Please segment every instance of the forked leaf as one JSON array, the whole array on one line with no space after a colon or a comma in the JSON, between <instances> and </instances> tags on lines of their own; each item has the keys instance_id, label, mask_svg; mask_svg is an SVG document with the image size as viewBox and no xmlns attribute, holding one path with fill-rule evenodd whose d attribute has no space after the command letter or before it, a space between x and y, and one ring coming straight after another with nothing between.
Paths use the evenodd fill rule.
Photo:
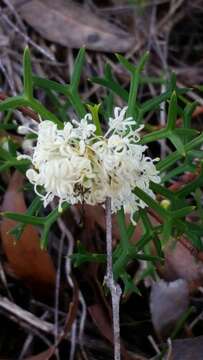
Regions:
<instances>
[{"instance_id":1,"label":"forked leaf","mask_svg":"<svg viewBox=\"0 0 203 360\"><path fill-rule=\"evenodd\" d=\"M118 60L123 66L126 70L133 74L136 70L136 66L129 62L125 57L120 54L115 54L117 59L118 59Z\"/></svg>"},{"instance_id":2,"label":"forked leaf","mask_svg":"<svg viewBox=\"0 0 203 360\"><path fill-rule=\"evenodd\" d=\"M183 157L186 156L185 149L183 142L182 142L180 137L173 132L175 131L170 131L170 133L168 133L168 137L177 150Z\"/></svg>"},{"instance_id":3,"label":"forked leaf","mask_svg":"<svg viewBox=\"0 0 203 360\"><path fill-rule=\"evenodd\" d=\"M137 286L136 286L134 282L135 282L128 273L125 272L120 276L123 281L124 285L124 288L123 297L130 295L131 293L135 293L139 295L140 296L142 295L140 291Z\"/></svg>"}]
</instances>

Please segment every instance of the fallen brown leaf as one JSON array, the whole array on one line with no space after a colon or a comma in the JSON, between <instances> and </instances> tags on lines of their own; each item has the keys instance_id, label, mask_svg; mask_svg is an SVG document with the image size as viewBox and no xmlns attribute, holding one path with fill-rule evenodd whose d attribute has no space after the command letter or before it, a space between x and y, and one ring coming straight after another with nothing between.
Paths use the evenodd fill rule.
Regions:
<instances>
[{"instance_id":1,"label":"fallen brown leaf","mask_svg":"<svg viewBox=\"0 0 203 360\"><path fill-rule=\"evenodd\" d=\"M110 23L103 18L96 15L81 5L79 5L72 1L58 0L59 1L45 0L33 0L24 2L17 0L12 0L15 7L24 20L38 32L44 38L50 41L55 42L64 46L72 48L79 48L83 46L89 49L108 52L124 52L130 49L132 45L133 37L118 27Z\"/></svg>"},{"instance_id":2,"label":"fallen brown leaf","mask_svg":"<svg viewBox=\"0 0 203 360\"><path fill-rule=\"evenodd\" d=\"M184 339L180 339L172 341L172 352L170 358L172 360L202 360L203 358L203 336L199 336L199 337ZM170 359L166 355L165 359Z\"/></svg>"},{"instance_id":3,"label":"fallen brown leaf","mask_svg":"<svg viewBox=\"0 0 203 360\"><path fill-rule=\"evenodd\" d=\"M189 292L188 285L186 281L182 279L179 279L172 282L167 283L162 280L158 281L152 285L150 299L150 307L152 318L152 322L155 329L158 335L162 338L167 338L171 333L180 317L184 314L188 307L189 303Z\"/></svg>"},{"instance_id":4,"label":"fallen brown leaf","mask_svg":"<svg viewBox=\"0 0 203 360\"><path fill-rule=\"evenodd\" d=\"M38 230L31 225L27 225L21 237L18 241L8 232L16 225L16 222L12 220L4 218L1 223L0 230L3 249L7 257L11 269L18 278L23 280L27 286L28 286L39 295L48 295L54 289L55 283L55 269L49 254L45 251L40 249L40 240ZM23 177L20 173L16 171L11 178L8 188L4 196L2 207L2 211L26 212L26 206L23 193L21 190L24 182Z\"/></svg>"},{"instance_id":5,"label":"fallen brown leaf","mask_svg":"<svg viewBox=\"0 0 203 360\"><path fill-rule=\"evenodd\" d=\"M203 263L194 256L179 240L176 244L172 243L169 243L165 250L165 262L163 266L159 266L159 271L162 277L168 281L172 281L178 279L185 279L188 283L190 291L192 291L196 289L203 284Z\"/></svg>"}]
</instances>

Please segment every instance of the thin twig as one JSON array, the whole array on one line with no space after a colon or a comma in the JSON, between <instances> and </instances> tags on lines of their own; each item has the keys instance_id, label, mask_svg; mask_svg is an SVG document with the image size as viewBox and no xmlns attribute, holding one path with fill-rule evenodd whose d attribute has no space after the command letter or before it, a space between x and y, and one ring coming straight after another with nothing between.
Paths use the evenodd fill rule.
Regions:
<instances>
[{"instance_id":1,"label":"thin twig","mask_svg":"<svg viewBox=\"0 0 203 360\"><path fill-rule=\"evenodd\" d=\"M74 246L74 240L72 234L69 230L65 225L62 219L58 219L57 222L60 229L63 235L64 234L65 235L68 241L68 253L66 257L65 267L66 277L71 288L74 289L74 285L71 274L71 260L70 256L72 255ZM74 359L75 349L76 349L77 335L77 320L75 320L72 326L71 331L71 344L70 355L70 359Z\"/></svg>"},{"instance_id":2,"label":"thin twig","mask_svg":"<svg viewBox=\"0 0 203 360\"><path fill-rule=\"evenodd\" d=\"M11 292L10 292L6 276L4 269L4 268L1 261L0 262L0 283L2 283L2 284L6 290L8 296L11 301L13 301L13 298Z\"/></svg>"},{"instance_id":3,"label":"thin twig","mask_svg":"<svg viewBox=\"0 0 203 360\"><path fill-rule=\"evenodd\" d=\"M0 16L7 25L23 38L27 43L31 45L38 50L41 54L45 56L52 61L55 61L55 58L53 54L49 53L43 48L33 41L28 35L23 33L8 17L7 15L3 13L2 9L0 9Z\"/></svg>"},{"instance_id":4,"label":"thin twig","mask_svg":"<svg viewBox=\"0 0 203 360\"><path fill-rule=\"evenodd\" d=\"M75 320L72 326L71 333L71 346L69 360L74 360L75 356L76 345L77 339L77 320Z\"/></svg>"},{"instance_id":5,"label":"thin twig","mask_svg":"<svg viewBox=\"0 0 203 360\"><path fill-rule=\"evenodd\" d=\"M106 275L104 280L111 293L112 304L113 322L114 347L114 360L120 360L121 358L120 332L120 316L119 312L120 308L120 299L122 291L119 285L115 283L113 275L112 249L112 226L111 203L111 199L107 197L105 206L106 210L106 236L107 258L107 270Z\"/></svg>"},{"instance_id":6,"label":"thin twig","mask_svg":"<svg viewBox=\"0 0 203 360\"><path fill-rule=\"evenodd\" d=\"M30 332L26 339L24 343L23 347L20 354L18 358L18 360L22 360L25 356L29 349L32 343L35 336L35 334L31 333ZM47 316L49 315L49 311L45 311L45 312L41 317L42 320L46 320Z\"/></svg>"},{"instance_id":7,"label":"thin twig","mask_svg":"<svg viewBox=\"0 0 203 360\"><path fill-rule=\"evenodd\" d=\"M55 344L57 343L59 332L58 319L59 321L59 299L60 287L61 273L61 269L62 257L64 242L64 234L62 234L59 243L58 260L56 277L55 294L55 310L54 314L55 330Z\"/></svg>"},{"instance_id":8,"label":"thin twig","mask_svg":"<svg viewBox=\"0 0 203 360\"><path fill-rule=\"evenodd\" d=\"M148 339L156 353L158 354L162 354L161 353L159 349L158 346L155 341L153 337L151 336L153 335L149 335L148 338Z\"/></svg>"},{"instance_id":9,"label":"thin twig","mask_svg":"<svg viewBox=\"0 0 203 360\"><path fill-rule=\"evenodd\" d=\"M79 299L81 306L81 313L79 327L79 334L78 336L80 345L83 346L84 338L84 332L85 324L87 316L87 307L83 296L81 292L79 292Z\"/></svg>"},{"instance_id":10,"label":"thin twig","mask_svg":"<svg viewBox=\"0 0 203 360\"><path fill-rule=\"evenodd\" d=\"M46 321L36 317L35 315L23 309L17 305L6 298L7 297L0 296L0 309L2 309L6 311L12 318L12 319L18 323L22 323L28 325L28 326L41 331L42 332L49 334L54 334L54 327L52 323Z\"/></svg>"},{"instance_id":11,"label":"thin twig","mask_svg":"<svg viewBox=\"0 0 203 360\"><path fill-rule=\"evenodd\" d=\"M173 359L172 352L173 348L172 350L172 342L170 338L167 339L168 351L166 355L166 360L172 360Z\"/></svg>"}]
</instances>

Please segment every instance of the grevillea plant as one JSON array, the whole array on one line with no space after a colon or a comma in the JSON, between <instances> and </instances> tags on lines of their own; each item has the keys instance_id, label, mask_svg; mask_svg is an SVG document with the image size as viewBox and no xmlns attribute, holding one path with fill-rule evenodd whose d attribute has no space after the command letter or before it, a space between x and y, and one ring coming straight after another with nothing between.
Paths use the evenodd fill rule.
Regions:
<instances>
[{"instance_id":1,"label":"grevillea plant","mask_svg":"<svg viewBox=\"0 0 203 360\"><path fill-rule=\"evenodd\" d=\"M64 85L51 80L41 78L32 74L29 48L24 53L24 94L6 99L0 103L0 109L5 115L0 125L0 129L16 131L25 135L24 145L19 148L8 137L7 146L0 144L0 172L15 168L26 174L28 182L32 184L35 197L25 214L6 212L2 215L20 223L12 230L12 234L19 239L26 224L38 225L41 229L41 248L47 247L51 227L69 206L79 203L86 203L90 205L100 204L106 211L106 230L107 254L91 254L80 245L72 257L76 266L89 260L107 263L105 282L111 293L112 301L115 344L115 359L120 359L119 320L119 304L122 291L119 284L123 284L123 293L138 291L127 271L128 264L135 259L146 261L148 265L146 274L154 274L157 262L164 261L164 247L170 238L177 240L183 235L197 251L202 249L201 239L203 227L203 217L201 207L201 187L203 182L202 161L203 153L201 149L203 134L191 128L191 119L197 104L188 100L187 93L188 89L177 87L174 73L169 80L148 78L142 74L149 53L144 54L138 64L134 65L120 55L116 55L118 61L129 73L131 77L130 89L124 89L115 78L110 65L106 65L103 78L95 77L91 79L92 83L98 84L106 89L106 95L99 104L86 103L80 98L79 89L81 74L85 58L85 50L81 49L77 56L70 84ZM160 95L140 102L139 85L154 82L165 86L165 91ZM39 121L32 120L17 124L10 115L12 109L21 108L33 109L39 117ZM34 97L35 88L41 88L54 103L55 111L50 111ZM120 242L112 249L112 228L111 220L112 214L116 214L120 233ZM146 119L152 114L155 120L159 115L160 106L165 103L165 127L149 124ZM186 172L190 173L192 180L174 192L169 186ZM151 147L151 143L158 144L161 139L167 143L166 155L161 160L156 146ZM143 226L143 234L134 246L131 240L138 222ZM55 198L58 202L54 209L44 216L42 207L47 207ZM118 97L123 104L122 109L115 104ZM151 254L150 242L153 242L156 253ZM195 214L195 222L191 222L191 215ZM126 222L126 214L129 214L130 221ZM156 218L156 222L152 222L152 216ZM74 112L74 118L69 117Z\"/></svg>"}]
</instances>

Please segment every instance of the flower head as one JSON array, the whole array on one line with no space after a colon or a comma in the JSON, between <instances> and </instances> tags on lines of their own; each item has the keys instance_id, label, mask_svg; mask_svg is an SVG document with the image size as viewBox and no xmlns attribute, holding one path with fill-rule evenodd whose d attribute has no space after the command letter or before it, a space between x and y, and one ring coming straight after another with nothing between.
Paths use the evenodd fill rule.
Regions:
<instances>
[{"instance_id":1,"label":"flower head","mask_svg":"<svg viewBox=\"0 0 203 360\"><path fill-rule=\"evenodd\" d=\"M85 202L92 205L105 203L106 197L110 197L112 204L112 212L114 213L123 207L125 212L130 214L132 219L135 212L139 207L143 208L147 205L142 201L133 193L133 189L137 186L153 197L154 195L149 186L150 181L159 182L160 179L153 160L144 155L147 147L139 144L140 134L141 127L135 130L135 120L131 117L126 117L127 106L122 109L116 107L114 110L114 118L109 118L109 128L103 136L96 136L96 126L91 123L92 118L91 114L87 114L80 122L75 120L64 125L64 128L59 130L53 122L47 120L40 123L38 127L38 136L36 145L32 157L33 169L29 169L26 174L30 182L33 183L36 193L43 198L45 207L55 197L59 197L59 204L66 201L71 204L75 204L79 202Z\"/></svg>"}]
</instances>

